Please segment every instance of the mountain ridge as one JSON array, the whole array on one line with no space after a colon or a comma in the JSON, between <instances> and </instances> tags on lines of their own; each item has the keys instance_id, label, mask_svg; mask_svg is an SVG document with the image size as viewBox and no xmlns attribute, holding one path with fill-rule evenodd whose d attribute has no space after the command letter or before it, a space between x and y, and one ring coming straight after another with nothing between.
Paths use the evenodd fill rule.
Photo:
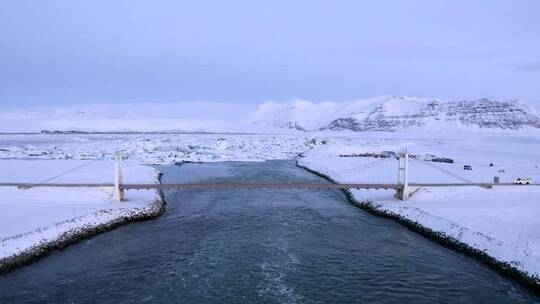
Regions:
<instances>
[{"instance_id":1,"label":"mountain ridge","mask_svg":"<svg viewBox=\"0 0 540 304\"><path fill-rule=\"evenodd\" d=\"M454 130L483 129L517 130L531 128L540 129L540 120L534 109L519 100L505 101L500 101L484 98L475 100L445 101L438 99L407 97L400 97L386 95L367 99L350 102L334 103L312 103L308 101L300 100L287 103L271 103L263 104L252 117L251 124L272 127L294 129L301 131L319 131L328 130L337 131L348 130L357 132L366 131L394 131L414 128L419 129L434 129L441 130L447 128Z\"/></svg>"},{"instance_id":2,"label":"mountain ridge","mask_svg":"<svg viewBox=\"0 0 540 304\"><path fill-rule=\"evenodd\" d=\"M449 101L433 98L401 97L384 95L368 99L340 102L321 102L315 103L304 100L295 100L288 102L267 102L256 107L242 104L210 102L140 103L110 104L92 104L61 106L42 106L22 108L5 108L0 113L0 133L21 132L106 132L221 132L260 133L273 132L282 133L320 131L336 132L345 131L357 132L370 131L407 131L417 129L423 131L455 131L459 132L484 131L516 131L523 130L540 131L540 119L533 108L519 100L501 101L485 98L474 100Z\"/></svg>"}]
</instances>

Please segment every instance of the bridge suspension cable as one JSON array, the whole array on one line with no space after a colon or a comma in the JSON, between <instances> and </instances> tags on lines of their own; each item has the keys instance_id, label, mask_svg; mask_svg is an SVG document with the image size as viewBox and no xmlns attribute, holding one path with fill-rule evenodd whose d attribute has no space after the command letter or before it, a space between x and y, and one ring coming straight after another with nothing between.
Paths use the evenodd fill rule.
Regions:
<instances>
[{"instance_id":1,"label":"bridge suspension cable","mask_svg":"<svg viewBox=\"0 0 540 304\"><path fill-rule=\"evenodd\" d=\"M371 168L377 166L381 164L389 161L394 159L389 158L387 159L381 159L376 161L361 165L361 166L350 168L342 171L339 173L345 173L356 172Z\"/></svg>"},{"instance_id":2,"label":"bridge suspension cable","mask_svg":"<svg viewBox=\"0 0 540 304\"><path fill-rule=\"evenodd\" d=\"M56 175L43 180L39 182L38 183L38 184L42 184L63 176L83 168L88 166L94 163L103 159L104 158L104 154L103 156L99 158L78 166L65 171Z\"/></svg>"},{"instance_id":3,"label":"bridge suspension cable","mask_svg":"<svg viewBox=\"0 0 540 304\"><path fill-rule=\"evenodd\" d=\"M421 163L432 168L437 170L441 172L457 179L465 183L474 183L474 182L457 174L450 171L446 169L440 167L432 163L422 160L416 160L415 158L416 161Z\"/></svg>"}]
</instances>

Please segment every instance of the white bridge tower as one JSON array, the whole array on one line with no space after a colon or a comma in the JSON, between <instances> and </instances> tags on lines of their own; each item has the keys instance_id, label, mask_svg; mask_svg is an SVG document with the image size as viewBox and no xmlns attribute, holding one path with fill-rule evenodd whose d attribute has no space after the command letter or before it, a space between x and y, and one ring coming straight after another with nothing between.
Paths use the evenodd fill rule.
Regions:
<instances>
[{"instance_id":1,"label":"white bridge tower","mask_svg":"<svg viewBox=\"0 0 540 304\"><path fill-rule=\"evenodd\" d=\"M408 153L406 148L403 148L401 152L398 157L399 166L398 173L398 183L399 187L396 192L396 197L402 200L408 200L410 195L410 191L408 183Z\"/></svg>"},{"instance_id":2,"label":"white bridge tower","mask_svg":"<svg viewBox=\"0 0 540 304\"><path fill-rule=\"evenodd\" d=\"M122 155L119 151L116 155L115 176L115 181L114 192L116 196L119 201L124 201L125 199L125 190L120 187L123 183L122 167L123 157Z\"/></svg>"}]
</instances>

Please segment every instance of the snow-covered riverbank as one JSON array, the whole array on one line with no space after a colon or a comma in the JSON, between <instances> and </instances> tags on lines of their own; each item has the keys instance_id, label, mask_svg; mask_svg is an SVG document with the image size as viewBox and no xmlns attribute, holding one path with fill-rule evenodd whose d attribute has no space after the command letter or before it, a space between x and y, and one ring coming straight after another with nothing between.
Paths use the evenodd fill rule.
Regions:
<instances>
[{"instance_id":1,"label":"snow-covered riverbank","mask_svg":"<svg viewBox=\"0 0 540 304\"><path fill-rule=\"evenodd\" d=\"M540 187L516 187L512 186L487 189L476 187L450 188L423 188L414 193L409 201L401 201L395 198L393 190L350 190L350 196L354 201L379 213L416 225L456 244L460 244L483 253L499 262L501 267L510 266L540 284L540 223L538 216L540 209ZM428 151L438 155L458 157L455 164L436 164L444 169L474 181L491 181L494 175L498 175L503 182L511 181L515 175L531 176L535 181L540 178L540 172L534 164L538 161L535 156L537 145L528 143L529 148L520 151L520 147L505 147L497 151L464 143L460 154L459 146L450 150L446 145L424 147L412 145L408 152L423 155ZM371 167L368 164L378 160L371 157L340 157L340 154L374 152L386 150L398 150L398 146L361 147L333 146L312 150L298 160L298 165L328 177L338 182L363 182L396 183L397 161L392 159ZM424 165L422 161L410 161L410 182L456 182L453 178ZM463 170L464 161L475 169L471 171ZM505 173L499 172L501 166L506 168ZM497 166L489 166L490 162L496 162Z\"/></svg>"},{"instance_id":2,"label":"snow-covered riverbank","mask_svg":"<svg viewBox=\"0 0 540 304\"><path fill-rule=\"evenodd\" d=\"M119 203L112 195L112 188L41 188L19 189L15 187L0 187L0 272L8 271L18 265L26 263L48 253L51 249L59 249L85 236L98 233L127 222L144 219L158 215L163 209L161 198L155 191L145 190L129 192L127 201ZM83 167L53 180L52 182L87 183L113 183L114 161L101 161L49 160L30 161L20 160L1 160L0 165L0 182L39 182L78 167ZM124 166L126 181L152 183L157 182L157 173L155 169L132 162L126 162Z\"/></svg>"},{"instance_id":3,"label":"snow-covered riverbank","mask_svg":"<svg viewBox=\"0 0 540 304\"><path fill-rule=\"evenodd\" d=\"M539 136L525 133L464 133L460 134L370 133L332 133L326 132L282 135L266 134L63 134L0 135L0 182L39 182L72 168L80 166L97 159L110 159L116 150L122 150L127 158L124 173L126 183L155 182L155 170L140 163L172 163L186 161L208 161L284 159L302 155L299 164L341 182L395 183L397 179L397 160L390 158L358 157L358 154L398 151L405 145L415 157L410 160L410 182L460 182L455 178L434 169L431 164L474 182L491 182L496 175L502 182L510 182L519 177L531 177L534 182L540 181ZM477 188L437 188L419 189L408 202L396 201L393 191L381 190L352 191L351 195L357 202L370 202L370 208L398 216L466 245L531 276L540 275L540 222L537 216L540 210L540 189L531 187L498 187L490 190ZM128 202L118 204L111 196L111 189L74 189L36 188L24 190L2 186L0 193L0 258L14 255L44 241L58 240L66 233L82 227L97 227L105 223L113 223L114 219L152 215L156 193L150 191L128 191ZM113 182L114 163L109 161L100 161L53 180L55 182ZM451 158L454 163L426 162L427 157ZM373 168L367 164L381 160ZM473 170L464 170L464 165L471 165Z\"/></svg>"}]
</instances>

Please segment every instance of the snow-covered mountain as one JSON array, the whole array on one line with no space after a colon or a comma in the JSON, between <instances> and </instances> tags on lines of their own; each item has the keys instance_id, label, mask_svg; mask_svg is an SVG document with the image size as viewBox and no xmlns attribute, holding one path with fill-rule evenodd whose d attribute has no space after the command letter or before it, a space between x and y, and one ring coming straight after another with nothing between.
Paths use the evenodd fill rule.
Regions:
<instances>
[{"instance_id":1,"label":"snow-covered mountain","mask_svg":"<svg viewBox=\"0 0 540 304\"><path fill-rule=\"evenodd\" d=\"M520 101L503 102L484 98L476 100L448 102L436 99L388 96L380 96L370 99L339 103L331 102L313 103L308 101L300 100L287 103L277 103L271 102L261 105L251 117L251 124L259 126L294 129L304 131L324 130L379 131L395 131L415 128L419 129L436 130L469 131L475 129L508 130L527 129L540 129L540 119L532 108Z\"/></svg>"},{"instance_id":2,"label":"snow-covered mountain","mask_svg":"<svg viewBox=\"0 0 540 304\"><path fill-rule=\"evenodd\" d=\"M238 119L230 119L237 117L244 118L253 111L252 107L231 103L195 101L193 102L140 103L92 104L61 106L43 106L20 108L7 108L0 110L0 132L25 132L56 131L115 132L146 132L179 131L193 132L208 131L239 131ZM240 129L245 131L245 127Z\"/></svg>"},{"instance_id":3,"label":"snow-covered mountain","mask_svg":"<svg viewBox=\"0 0 540 304\"><path fill-rule=\"evenodd\" d=\"M265 132L335 131L396 131L417 129L435 131L512 130L540 130L540 120L534 110L520 101L503 102L487 99L468 101L447 102L438 99L407 97L379 96L374 98L347 102L325 102L315 103L303 100L298 100L285 103L266 102L257 108L251 106L231 103L205 102L107 104L29 107L4 109L0 110L0 132L80 131L93 132L154 132L167 131L248 132L252 133Z\"/></svg>"}]
</instances>

